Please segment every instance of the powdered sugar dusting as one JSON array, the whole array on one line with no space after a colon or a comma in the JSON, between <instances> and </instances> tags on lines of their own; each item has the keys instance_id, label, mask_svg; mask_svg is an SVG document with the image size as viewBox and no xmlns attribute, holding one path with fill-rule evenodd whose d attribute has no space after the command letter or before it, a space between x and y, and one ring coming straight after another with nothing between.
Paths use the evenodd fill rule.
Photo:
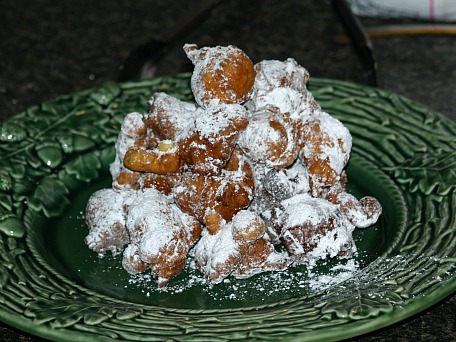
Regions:
<instances>
[{"instance_id":1,"label":"powdered sugar dusting","mask_svg":"<svg viewBox=\"0 0 456 342\"><path fill-rule=\"evenodd\" d=\"M163 215L164 212L168 213L172 213L168 202L164 196L154 189L147 189L141 192L135 200L129 207L128 215L126 225L130 233L131 239L133 243L138 243L142 241L145 234L150 235L151 239L146 239L147 242L142 247L147 250L157 250L169 241L171 234L176 230L175 225L168 215ZM177 221L177 217L174 216L174 221ZM143 230L139 230L138 227L143 227Z\"/></svg>"},{"instance_id":2,"label":"powdered sugar dusting","mask_svg":"<svg viewBox=\"0 0 456 342\"><path fill-rule=\"evenodd\" d=\"M91 229L85 240L86 244L92 249L101 255L110 250L113 254L118 254L129 240L129 236L125 226L126 214L123 209L125 205L131 202L136 196L135 191L124 191L120 192L112 189L101 189L90 196L86 210L86 220L90 223Z\"/></svg>"},{"instance_id":3,"label":"powdered sugar dusting","mask_svg":"<svg viewBox=\"0 0 456 342\"><path fill-rule=\"evenodd\" d=\"M336 173L340 174L348 162L352 146L352 138L350 133L346 127L337 119L325 112L319 112L318 115L313 115L305 118L305 121L313 121L318 123L321 134L324 141L320 146L320 155L317 157L321 160L329 160L329 164ZM315 148L312 144L305 144L302 149L301 155L307 159L314 158Z\"/></svg>"},{"instance_id":4,"label":"powdered sugar dusting","mask_svg":"<svg viewBox=\"0 0 456 342\"><path fill-rule=\"evenodd\" d=\"M203 275L194 266L193 258L189 258L183 272L185 277L176 278L165 288L156 289L151 287L152 278L150 274L144 274L131 275L129 279L129 286L142 289L145 294L151 296L155 293L166 293L172 295L197 290L208 296L213 301L218 302L229 301L245 303L246 300L265 301L271 296L281 296L285 294L290 297L323 291L339 284L349 279L354 278L361 269L360 262L353 258L345 260L338 260L335 264L334 260L322 260L313 266L306 266L302 265L289 268L285 271L275 271L257 274L249 280L238 280L232 277L224 279L221 283L215 286L207 283Z\"/></svg>"},{"instance_id":5,"label":"powdered sugar dusting","mask_svg":"<svg viewBox=\"0 0 456 342\"><path fill-rule=\"evenodd\" d=\"M157 127L161 128L161 132L165 139L174 139L179 140L188 134L188 130L193 126L192 123L197 114L196 112L197 108L195 104L183 101L180 100L162 92L160 92L155 94L150 102L151 108L148 118L154 121Z\"/></svg>"},{"instance_id":6,"label":"powdered sugar dusting","mask_svg":"<svg viewBox=\"0 0 456 342\"><path fill-rule=\"evenodd\" d=\"M220 131L232 126L234 121L238 120L247 116L246 110L243 106L236 104L220 104L216 105L213 105L206 109L198 109L195 114L195 130L199 132L201 137L215 137ZM211 115L206 115L208 111Z\"/></svg>"}]
</instances>

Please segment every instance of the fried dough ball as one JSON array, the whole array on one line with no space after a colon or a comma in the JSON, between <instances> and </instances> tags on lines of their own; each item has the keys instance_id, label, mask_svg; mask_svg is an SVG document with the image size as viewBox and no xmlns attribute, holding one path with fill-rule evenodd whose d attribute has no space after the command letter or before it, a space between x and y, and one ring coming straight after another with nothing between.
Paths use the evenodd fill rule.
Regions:
<instances>
[{"instance_id":1,"label":"fried dough ball","mask_svg":"<svg viewBox=\"0 0 456 342\"><path fill-rule=\"evenodd\" d=\"M255 83L256 91L261 92L257 96L263 92L267 92L279 87L287 87L302 93L307 90L306 85L309 78L309 73L305 68L298 64L296 60L292 58L289 58L284 61L270 60L264 60L256 64L255 65L256 76Z\"/></svg>"},{"instance_id":2,"label":"fried dough ball","mask_svg":"<svg viewBox=\"0 0 456 342\"><path fill-rule=\"evenodd\" d=\"M139 185L138 184L141 174L137 172L130 170L126 168L120 172L116 178L113 183L113 188L120 190L125 189L138 189Z\"/></svg>"},{"instance_id":3,"label":"fried dough ball","mask_svg":"<svg viewBox=\"0 0 456 342\"><path fill-rule=\"evenodd\" d=\"M136 195L135 191L131 190L117 191L111 188L107 189L102 189L97 191L91 195L88 201L86 209L86 224L89 228L89 234L86 236L85 241L89 248L100 255L104 255L107 251L111 251L112 255L118 254L129 241L129 235L125 226L126 216L126 208Z\"/></svg>"},{"instance_id":4,"label":"fried dough ball","mask_svg":"<svg viewBox=\"0 0 456 342\"><path fill-rule=\"evenodd\" d=\"M292 263L292 259L284 253L279 253L275 250L274 245L264 238L261 238L245 244L239 244L239 251L241 255L240 261L233 273L234 276L241 279L250 277L258 273L269 271L281 271L287 268Z\"/></svg>"},{"instance_id":5,"label":"fried dough ball","mask_svg":"<svg viewBox=\"0 0 456 342\"><path fill-rule=\"evenodd\" d=\"M283 211L281 201L296 195L309 192L309 183L307 170L298 158L291 166L281 169L266 169L263 174L257 176L258 180L254 197L249 208L259 214L266 224L266 235L267 239L275 244L281 244L277 230L277 221Z\"/></svg>"},{"instance_id":6,"label":"fried dough ball","mask_svg":"<svg viewBox=\"0 0 456 342\"><path fill-rule=\"evenodd\" d=\"M291 197L294 195L301 193L306 193L310 190L307 169L302 165L301 161L297 159L291 166L281 169L269 169L264 176L262 180L262 184L265 190L277 200L280 201Z\"/></svg>"},{"instance_id":7,"label":"fried dough ball","mask_svg":"<svg viewBox=\"0 0 456 342\"><path fill-rule=\"evenodd\" d=\"M179 149L182 159L192 172L203 174L218 174L228 161L236 145L238 134L247 124L247 116L246 111L241 105L220 105L209 108L208 110L198 109L194 130L186 137L179 142Z\"/></svg>"},{"instance_id":8,"label":"fried dough ball","mask_svg":"<svg viewBox=\"0 0 456 342\"><path fill-rule=\"evenodd\" d=\"M143 173L138 181L139 187L141 189L149 188L153 188L161 192L166 195L170 195L175 185L181 177L181 173L176 173L163 175L159 174L151 173Z\"/></svg>"},{"instance_id":9,"label":"fried dough ball","mask_svg":"<svg viewBox=\"0 0 456 342\"><path fill-rule=\"evenodd\" d=\"M201 222L203 219L205 207L202 199L203 192L206 185L206 177L203 175L196 174L189 172L184 172L176 184L173 190L172 195L176 203L180 208L183 211L197 218Z\"/></svg>"},{"instance_id":10,"label":"fried dough ball","mask_svg":"<svg viewBox=\"0 0 456 342\"><path fill-rule=\"evenodd\" d=\"M145 272L149 267L147 263L141 259L139 250L139 246L136 244L129 244L125 249L123 253L122 266L128 273L132 274L136 274Z\"/></svg>"},{"instance_id":11,"label":"fried dough ball","mask_svg":"<svg viewBox=\"0 0 456 342\"><path fill-rule=\"evenodd\" d=\"M219 283L229 276L240 262L241 256L237 244L232 237L231 229L223 227L215 235L206 230L203 231L201 238L195 245L195 266L204 274L206 281L213 285Z\"/></svg>"},{"instance_id":12,"label":"fried dough ball","mask_svg":"<svg viewBox=\"0 0 456 342\"><path fill-rule=\"evenodd\" d=\"M239 211L230 223L225 223L215 234L205 231L195 247L195 264L200 271L204 274L207 281L212 284L219 283L231 274L238 278L245 278L261 272L276 270L283 270L291 263L291 259L285 254L276 252L274 246L261 236L264 226L261 222L260 218L252 212L246 211Z\"/></svg>"},{"instance_id":13,"label":"fried dough ball","mask_svg":"<svg viewBox=\"0 0 456 342\"><path fill-rule=\"evenodd\" d=\"M237 146L234 150L225 166L225 170L235 172L238 177L242 177L249 180L249 181L253 181L254 176L254 172L249 160L242 150Z\"/></svg>"},{"instance_id":14,"label":"fried dough ball","mask_svg":"<svg viewBox=\"0 0 456 342\"><path fill-rule=\"evenodd\" d=\"M182 165L178 146L174 142L166 140L162 140L156 148L152 150L134 147L127 150L124 157L124 164L129 170L140 172L148 172L163 175L176 173Z\"/></svg>"},{"instance_id":15,"label":"fried dough ball","mask_svg":"<svg viewBox=\"0 0 456 342\"><path fill-rule=\"evenodd\" d=\"M239 136L238 145L249 158L256 164L269 167L282 168L289 166L296 160L299 152L296 137L296 131L287 115L282 115L276 108L268 107L256 112L251 115L248 126L243 130Z\"/></svg>"},{"instance_id":16,"label":"fried dough ball","mask_svg":"<svg viewBox=\"0 0 456 342\"><path fill-rule=\"evenodd\" d=\"M341 211L338 206L324 199L312 197L307 194L300 194L282 202L284 211L279 219L278 226L278 230L282 241L288 252L295 257L295 262L305 262L312 263L316 260L328 257L343 256L350 256L355 250L355 246L351 234L355 228Z\"/></svg>"},{"instance_id":17,"label":"fried dough ball","mask_svg":"<svg viewBox=\"0 0 456 342\"><path fill-rule=\"evenodd\" d=\"M365 196L358 200L355 196L347 192L341 186L333 186L324 197L332 203L337 204L348 219L356 228L365 228L370 226L377 222L378 219L382 212L382 206L376 198L369 196Z\"/></svg>"},{"instance_id":18,"label":"fried dough ball","mask_svg":"<svg viewBox=\"0 0 456 342\"><path fill-rule=\"evenodd\" d=\"M200 236L201 228L199 223L193 218L183 213L174 205L170 204L167 198L155 189L145 189L139 193L134 202L130 204L126 221L126 225L131 239L130 246L124 251L123 262L124 267L128 272L133 273L143 270L145 263L153 276L157 278L159 287L166 286L172 277L180 273L185 265L188 252Z\"/></svg>"},{"instance_id":19,"label":"fried dough ball","mask_svg":"<svg viewBox=\"0 0 456 342\"><path fill-rule=\"evenodd\" d=\"M338 181L349 159L352 145L352 139L348 130L340 121L326 113L322 112L306 119L298 129L300 146L300 158L306 166L308 170L311 189L315 196L322 192L322 188L332 187Z\"/></svg>"},{"instance_id":20,"label":"fried dough ball","mask_svg":"<svg viewBox=\"0 0 456 342\"><path fill-rule=\"evenodd\" d=\"M254 195L255 183L253 176L253 171L251 166L240 149L235 149L232 154L230 159L227 164L220 177L216 177L216 183L220 183L215 198L217 203L215 207L216 212L218 212L225 221L230 221L237 212L244 208L248 207Z\"/></svg>"},{"instance_id":21,"label":"fried dough ball","mask_svg":"<svg viewBox=\"0 0 456 342\"><path fill-rule=\"evenodd\" d=\"M191 79L191 87L196 101L200 106L204 108L208 107L211 102L230 104L239 104L246 101L251 91L255 77L254 65L248 56L240 49L234 46L228 46L204 47L200 49L194 44L185 44L184 50L189 58L195 66Z\"/></svg>"},{"instance_id":22,"label":"fried dough ball","mask_svg":"<svg viewBox=\"0 0 456 342\"><path fill-rule=\"evenodd\" d=\"M157 136L162 140L166 140L177 141L192 127L192 123L194 119L196 108L195 104L182 101L165 93L160 92L154 94L153 99L148 103L151 105L151 109L145 119L146 124L151 127Z\"/></svg>"},{"instance_id":23,"label":"fried dough ball","mask_svg":"<svg viewBox=\"0 0 456 342\"><path fill-rule=\"evenodd\" d=\"M279 108L281 112L288 113L291 117L311 114L315 111L319 111L320 107L314 99L312 94L307 90L306 84L309 78L309 74L307 70L301 66L293 58L289 58L284 61L272 60L265 60L255 64L255 69L256 75L254 84L252 94L246 104L247 107L252 110L258 110L267 106L274 106Z\"/></svg>"},{"instance_id":24,"label":"fried dough ball","mask_svg":"<svg viewBox=\"0 0 456 342\"><path fill-rule=\"evenodd\" d=\"M195 217L202 223L206 225L208 230L212 233L217 232L220 228L223 221L230 221L236 213L250 204L253 196L255 184L251 167L243 156L240 150L236 149L233 153L225 168L219 175L205 175L188 172L184 173L174 188L173 193L174 198L178 206L185 212Z\"/></svg>"},{"instance_id":25,"label":"fried dough ball","mask_svg":"<svg viewBox=\"0 0 456 342\"><path fill-rule=\"evenodd\" d=\"M266 227L264 221L258 215L253 212L249 210L240 210L234 217L231 222L231 226L233 239L239 243L245 243L255 241L259 239L264 235Z\"/></svg>"},{"instance_id":26,"label":"fried dough ball","mask_svg":"<svg viewBox=\"0 0 456 342\"><path fill-rule=\"evenodd\" d=\"M129 148L146 148L150 142L150 136L142 114L135 112L133 112L126 115L123 122L115 145L116 155L114 162L110 166L110 172L113 179L113 187L117 189L122 189L137 188L137 182L140 175L137 173L124 167L123 161L125 154Z\"/></svg>"},{"instance_id":27,"label":"fried dough ball","mask_svg":"<svg viewBox=\"0 0 456 342\"><path fill-rule=\"evenodd\" d=\"M260 216L265 224L265 233L264 237L269 241L276 245L280 245L281 241L279 237L279 233L277 231L277 223L279 218L283 211L283 209L280 202L263 187L260 184L255 191L255 195L253 199L249 208Z\"/></svg>"}]
</instances>

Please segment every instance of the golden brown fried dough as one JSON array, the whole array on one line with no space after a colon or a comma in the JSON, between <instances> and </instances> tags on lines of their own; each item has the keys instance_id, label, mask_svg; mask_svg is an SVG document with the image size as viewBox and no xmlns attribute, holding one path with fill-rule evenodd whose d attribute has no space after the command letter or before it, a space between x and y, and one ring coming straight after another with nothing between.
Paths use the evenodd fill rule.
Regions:
<instances>
[{"instance_id":1,"label":"golden brown fried dough","mask_svg":"<svg viewBox=\"0 0 456 342\"><path fill-rule=\"evenodd\" d=\"M241 103L247 100L253 86L255 75L254 66L251 60L243 51L236 47L230 46L205 47L199 50L195 44L185 44L184 50L189 58L195 66L192 76L191 83L192 90L196 101L201 107L206 108L211 102L228 104Z\"/></svg>"}]
</instances>

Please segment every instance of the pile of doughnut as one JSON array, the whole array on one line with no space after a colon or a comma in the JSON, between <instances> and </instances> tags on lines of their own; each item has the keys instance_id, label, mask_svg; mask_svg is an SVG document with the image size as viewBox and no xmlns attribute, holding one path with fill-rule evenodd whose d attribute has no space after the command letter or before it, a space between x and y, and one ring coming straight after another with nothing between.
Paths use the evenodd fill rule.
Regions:
<instances>
[{"instance_id":1,"label":"pile of doughnut","mask_svg":"<svg viewBox=\"0 0 456 342\"><path fill-rule=\"evenodd\" d=\"M346 191L347 179L345 169L350 155L352 140L348 129L337 119L324 112L307 89L308 71L291 58L284 61L264 60L254 65L248 56L236 46L197 47L193 44L185 44L184 51L195 67L190 80L195 102L185 102L161 92L153 95L148 113L131 112L125 116L116 144L116 157L110 168L112 187L94 192L87 203L86 220L89 231L85 241L90 249L102 256L109 251L115 255L123 252L122 266L129 273L151 272L160 287L165 287L173 277L180 274L188 261L202 273L209 284L218 284L228 277L245 278L264 271L280 271L297 264L313 265L319 259L351 256L356 250L352 235L355 228L365 228L375 223L381 213L381 204L374 198L369 196L358 199Z\"/></svg>"}]
</instances>

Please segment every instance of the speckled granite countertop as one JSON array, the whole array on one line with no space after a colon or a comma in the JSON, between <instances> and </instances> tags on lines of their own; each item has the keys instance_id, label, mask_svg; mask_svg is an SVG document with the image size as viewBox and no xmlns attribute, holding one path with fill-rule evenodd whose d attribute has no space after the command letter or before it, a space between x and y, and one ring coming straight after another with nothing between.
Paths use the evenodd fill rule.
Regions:
<instances>
[{"instance_id":1,"label":"speckled granite countertop","mask_svg":"<svg viewBox=\"0 0 456 342\"><path fill-rule=\"evenodd\" d=\"M139 1L62 1L38 0L33 2L18 0L10 2L2 1L0 15L0 120L4 120L30 106L58 96L89 88L117 78L119 66L132 48L154 36L168 32L190 9L202 4L201 0L178 1L174 0ZM184 42L194 42L201 46L234 44L242 48L253 60L294 58L309 70L312 77L320 77L351 81L362 84L366 82L359 60L350 45L340 42L337 38L345 33L328 4L323 1L280 0L252 1L230 0L220 5L209 19L182 41L170 48L165 59L158 65L157 74L169 74L192 69L181 49ZM375 39L373 43L375 57L378 63L379 88L409 97L451 118L456 121L456 58L456 36L397 36ZM456 297L453 295L428 310L398 324L354 339L358 341L456 341ZM0 326L0 341L40 341L35 337L25 335L8 327ZM386 24L380 20L362 19L366 26Z\"/></svg>"}]
</instances>

